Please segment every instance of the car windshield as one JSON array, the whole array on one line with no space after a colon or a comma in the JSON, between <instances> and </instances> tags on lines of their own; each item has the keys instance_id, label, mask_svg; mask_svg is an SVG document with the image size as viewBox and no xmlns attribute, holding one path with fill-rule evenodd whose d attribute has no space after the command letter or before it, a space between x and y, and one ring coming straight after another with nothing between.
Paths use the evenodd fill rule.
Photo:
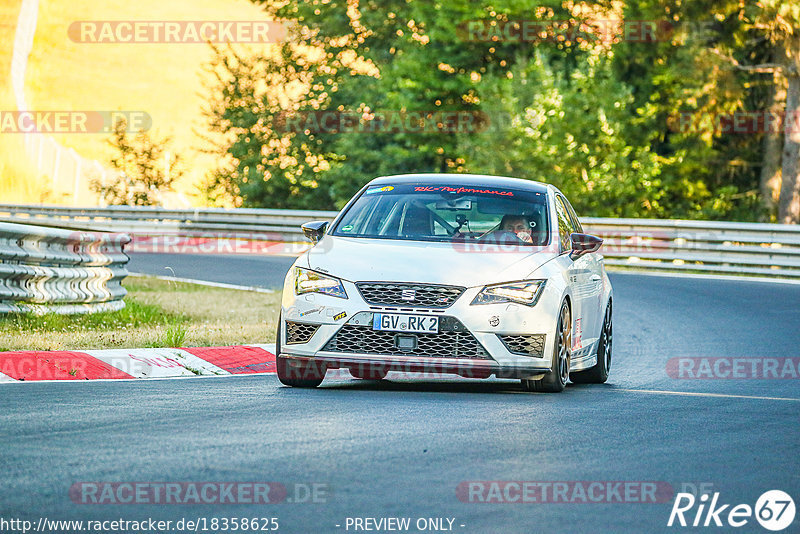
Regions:
<instances>
[{"instance_id":1,"label":"car windshield","mask_svg":"<svg viewBox=\"0 0 800 534\"><path fill-rule=\"evenodd\" d=\"M504 188L472 186L421 184L371 186L351 205L332 232L335 236L422 241L453 242L488 241L531 246L546 245L549 238L546 193Z\"/></svg>"}]
</instances>

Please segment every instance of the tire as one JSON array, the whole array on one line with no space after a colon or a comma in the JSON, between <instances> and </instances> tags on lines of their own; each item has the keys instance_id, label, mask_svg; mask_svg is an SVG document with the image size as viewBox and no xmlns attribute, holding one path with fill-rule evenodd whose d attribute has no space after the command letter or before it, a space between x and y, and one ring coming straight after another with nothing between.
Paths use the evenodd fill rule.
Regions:
<instances>
[{"instance_id":1,"label":"tire","mask_svg":"<svg viewBox=\"0 0 800 534\"><path fill-rule=\"evenodd\" d=\"M571 361L571 310L566 299L562 304L557 323L555 343L550 372L541 379L537 380L521 379L523 388L528 391L557 393L563 391L569 379L569 369Z\"/></svg>"},{"instance_id":2,"label":"tire","mask_svg":"<svg viewBox=\"0 0 800 534\"><path fill-rule=\"evenodd\" d=\"M612 303L610 300L606 309L597 352L597 362L592 368L582 371L576 372L571 375L571 380L575 383L587 384L592 383L598 384L606 382L610 371L613 342Z\"/></svg>"},{"instance_id":3,"label":"tire","mask_svg":"<svg viewBox=\"0 0 800 534\"><path fill-rule=\"evenodd\" d=\"M276 368L279 381L286 386L304 388L315 388L321 384L324 378L326 370L325 366L311 365L289 366L288 359L280 356L281 350L281 327L282 319L279 314L276 341Z\"/></svg>"}]
</instances>

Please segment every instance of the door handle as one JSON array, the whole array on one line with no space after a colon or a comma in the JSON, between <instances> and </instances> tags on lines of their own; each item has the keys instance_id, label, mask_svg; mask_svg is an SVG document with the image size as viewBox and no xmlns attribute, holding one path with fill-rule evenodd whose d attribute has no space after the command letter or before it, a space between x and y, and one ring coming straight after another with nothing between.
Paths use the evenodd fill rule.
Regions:
<instances>
[{"instance_id":1,"label":"door handle","mask_svg":"<svg viewBox=\"0 0 800 534\"><path fill-rule=\"evenodd\" d=\"M601 276L596 274L595 274L590 277L590 280L594 282L598 282L601 280Z\"/></svg>"}]
</instances>

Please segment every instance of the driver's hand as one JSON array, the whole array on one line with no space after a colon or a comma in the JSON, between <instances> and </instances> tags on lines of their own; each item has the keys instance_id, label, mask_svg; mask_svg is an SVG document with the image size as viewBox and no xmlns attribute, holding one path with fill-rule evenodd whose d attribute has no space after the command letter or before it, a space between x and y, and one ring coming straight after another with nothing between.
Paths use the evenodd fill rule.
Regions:
<instances>
[{"instance_id":1,"label":"driver's hand","mask_svg":"<svg viewBox=\"0 0 800 534\"><path fill-rule=\"evenodd\" d=\"M522 231L518 231L520 232L516 232L516 236L521 240L524 242L528 243L532 243L533 241L530 232Z\"/></svg>"}]
</instances>

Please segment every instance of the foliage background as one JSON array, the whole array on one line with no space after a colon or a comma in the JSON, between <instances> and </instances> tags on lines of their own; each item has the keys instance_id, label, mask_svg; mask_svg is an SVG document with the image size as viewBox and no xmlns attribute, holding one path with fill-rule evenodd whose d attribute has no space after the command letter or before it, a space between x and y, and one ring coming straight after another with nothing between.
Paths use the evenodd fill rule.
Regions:
<instances>
[{"instance_id":1,"label":"foliage background","mask_svg":"<svg viewBox=\"0 0 800 534\"><path fill-rule=\"evenodd\" d=\"M762 183L762 170L776 154L765 154L764 132L726 133L712 124L719 115L768 109L785 80L770 73L739 70L736 65L769 62L778 41L769 23L772 8L797 16L774 2L745 3L723 0L620 2L503 1L487 5L461 0L439 2L313 0L263 4L268 15L294 23L293 36L273 55L248 55L231 48L216 49L207 115L211 129L225 138L214 146L221 163L205 185L209 201L256 207L338 209L365 183L376 176L409 172L465 172L497 174L556 183L584 215L753 220L776 220L776 183ZM490 118L489 128L473 132L389 132L373 133L318 131L287 132L275 127L287 111L302 113L317 110L414 112L456 111L484 113ZM475 39L468 24L477 20L489 25L515 21L628 21L628 26L615 35L562 35L540 40ZM659 30L654 39L642 39L640 22L652 22ZM690 118L690 127L681 127L680 117Z\"/></svg>"}]
</instances>

